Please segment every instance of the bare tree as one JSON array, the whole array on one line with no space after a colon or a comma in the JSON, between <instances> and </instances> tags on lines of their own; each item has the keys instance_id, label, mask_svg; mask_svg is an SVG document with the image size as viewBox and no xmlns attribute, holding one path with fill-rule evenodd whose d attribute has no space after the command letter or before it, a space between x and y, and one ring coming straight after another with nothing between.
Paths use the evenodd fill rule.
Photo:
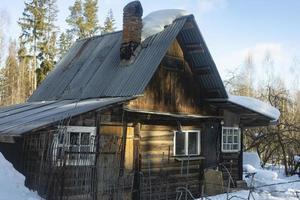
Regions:
<instances>
[{"instance_id":1,"label":"bare tree","mask_svg":"<svg viewBox=\"0 0 300 200\"><path fill-rule=\"evenodd\" d=\"M262 62L265 70L265 79L260 81L256 89L253 84L254 66L253 57L250 53L246 56L245 61L241 68L230 72L228 77L225 82L227 90L236 95L253 96L267 102L278 109L282 113L276 125L271 125L267 127L251 128L245 131L245 150L253 150L257 152L262 161L263 166L267 163L274 163L283 164L285 168L285 173L289 175L289 167L292 163L294 154L300 153L300 91L296 89L293 91L287 89L283 81L275 77L273 70L274 66L274 62L271 53L267 51Z\"/></svg>"}]
</instances>

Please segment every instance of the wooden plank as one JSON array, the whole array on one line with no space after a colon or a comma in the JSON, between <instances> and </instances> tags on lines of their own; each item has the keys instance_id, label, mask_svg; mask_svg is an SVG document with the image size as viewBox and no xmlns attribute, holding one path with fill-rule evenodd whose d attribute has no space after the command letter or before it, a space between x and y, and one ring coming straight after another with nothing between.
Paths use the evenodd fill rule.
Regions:
<instances>
[{"instance_id":1,"label":"wooden plank","mask_svg":"<svg viewBox=\"0 0 300 200\"><path fill-rule=\"evenodd\" d=\"M143 144L145 145L140 145L140 151L142 152L146 152L144 153L151 151L155 151L168 152L170 148L171 150L173 147L173 145L167 144L154 145L147 143Z\"/></svg>"},{"instance_id":2,"label":"wooden plank","mask_svg":"<svg viewBox=\"0 0 300 200\"><path fill-rule=\"evenodd\" d=\"M145 131L151 132L154 131L169 131L176 130L179 128L176 126L172 126L156 125L144 125L144 123L141 127L141 133Z\"/></svg>"},{"instance_id":3,"label":"wooden plank","mask_svg":"<svg viewBox=\"0 0 300 200\"><path fill-rule=\"evenodd\" d=\"M0 135L0 143L15 143L15 140L13 136L6 136Z\"/></svg>"},{"instance_id":4,"label":"wooden plank","mask_svg":"<svg viewBox=\"0 0 300 200\"><path fill-rule=\"evenodd\" d=\"M112 135L110 134L116 135L121 137L123 132L123 127L118 125L102 125L104 126L100 126L100 129L101 135Z\"/></svg>"},{"instance_id":5,"label":"wooden plank","mask_svg":"<svg viewBox=\"0 0 300 200\"><path fill-rule=\"evenodd\" d=\"M158 131L165 131L170 132L178 130L178 127L177 126L173 126L157 125L147 125L143 124L141 128L141 133L147 132ZM202 128L201 125L193 125L188 126L182 125L182 127L181 127L183 131L186 130L198 130Z\"/></svg>"},{"instance_id":6,"label":"wooden plank","mask_svg":"<svg viewBox=\"0 0 300 200\"><path fill-rule=\"evenodd\" d=\"M131 127L127 127L127 136L126 140L125 155L124 167L126 171L130 171L133 170L133 164L134 148L134 144L133 146L134 140L134 129Z\"/></svg>"},{"instance_id":7,"label":"wooden plank","mask_svg":"<svg viewBox=\"0 0 300 200\"><path fill-rule=\"evenodd\" d=\"M164 131L160 131L154 130L152 131L142 131L141 130L140 135L142 139L145 138L157 137L164 136L172 136L172 137L174 136L174 132L172 130Z\"/></svg>"},{"instance_id":8,"label":"wooden plank","mask_svg":"<svg viewBox=\"0 0 300 200\"><path fill-rule=\"evenodd\" d=\"M120 164L119 177L122 177L124 173L125 156L126 145L127 131L127 121L126 123L127 118L125 115L125 119L123 123L122 136L121 153Z\"/></svg>"},{"instance_id":9,"label":"wooden plank","mask_svg":"<svg viewBox=\"0 0 300 200\"><path fill-rule=\"evenodd\" d=\"M163 141L161 142L166 141L173 141L174 136L173 135L171 136L165 136L149 137L143 137L141 140L141 142L145 142L152 141L152 142L159 141Z\"/></svg>"},{"instance_id":10,"label":"wooden plank","mask_svg":"<svg viewBox=\"0 0 300 200\"><path fill-rule=\"evenodd\" d=\"M163 160L161 156L161 158L157 157L149 158L150 157L146 158L142 158L141 163L142 168L146 168L150 166L147 165L151 164L149 165L153 167L161 167L162 165L167 166L181 166L182 164L181 162L177 161L173 158L172 157L169 161L165 159ZM201 161L190 161L189 164L190 166L195 165L200 165L201 163ZM184 162L184 167L187 163L188 162Z\"/></svg>"}]
</instances>

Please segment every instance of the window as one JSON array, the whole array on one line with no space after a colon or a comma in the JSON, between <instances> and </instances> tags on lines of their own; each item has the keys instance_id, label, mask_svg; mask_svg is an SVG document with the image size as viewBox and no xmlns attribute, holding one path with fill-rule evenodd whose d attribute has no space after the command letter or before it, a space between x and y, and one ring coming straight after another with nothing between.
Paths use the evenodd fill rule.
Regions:
<instances>
[{"instance_id":1,"label":"window","mask_svg":"<svg viewBox=\"0 0 300 200\"><path fill-rule=\"evenodd\" d=\"M200 131L175 131L174 134L174 155L177 156L197 155L200 155Z\"/></svg>"},{"instance_id":2,"label":"window","mask_svg":"<svg viewBox=\"0 0 300 200\"><path fill-rule=\"evenodd\" d=\"M236 152L240 151L240 136L240 128L236 127L222 127L222 152Z\"/></svg>"},{"instance_id":3,"label":"window","mask_svg":"<svg viewBox=\"0 0 300 200\"><path fill-rule=\"evenodd\" d=\"M54 134L53 145L53 160L56 165L61 166L64 160L66 165L94 165L95 156L94 151L95 153L95 147L94 140L95 142L96 127L68 126L64 127L59 127L58 133Z\"/></svg>"}]
</instances>

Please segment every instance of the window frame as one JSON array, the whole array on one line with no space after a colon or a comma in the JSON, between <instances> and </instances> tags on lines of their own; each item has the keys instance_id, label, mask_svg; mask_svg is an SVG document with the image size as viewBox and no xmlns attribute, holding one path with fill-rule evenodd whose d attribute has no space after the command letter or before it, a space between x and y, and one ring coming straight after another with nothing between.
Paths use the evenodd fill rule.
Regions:
<instances>
[{"instance_id":1,"label":"window frame","mask_svg":"<svg viewBox=\"0 0 300 200\"><path fill-rule=\"evenodd\" d=\"M226 127L222 126L221 141L221 151L224 153L236 153L241 151L241 129L238 127ZM226 142L225 144L224 142L224 130L231 130L233 131L232 138L233 136L232 141L231 143ZM224 145L227 144L228 144L232 146L233 145L237 144L238 145L238 149L224 149ZM238 132L238 142L236 143L234 141L234 130L237 130ZM227 131L226 140L228 140L228 136L228 132Z\"/></svg>"},{"instance_id":2,"label":"window frame","mask_svg":"<svg viewBox=\"0 0 300 200\"><path fill-rule=\"evenodd\" d=\"M55 133L53 137L53 152L52 150L53 161L56 162L56 165L60 166L64 163L62 159L57 157L59 149L62 149L65 153L65 151L69 151L71 152L70 148L78 148L78 155L74 155L79 157L79 158L73 159L69 157L72 154L69 154L67 158L66 157L66 162L65 164L69 166L76 166L93 165L92 159L88 163L88 157L93 158L94 160L94 155L88 155L87 158L81 158L80 157L81 148L83 147L87 147L89 148L89 152L95 152L95 143L96 131L96 127L76 126L59 126L58 129L62 129L63 133ZM81 135L85 133L89 133L89 145L82 145L81 142ZM70 137L71 139L71 133L79 133L78 136L78 144L71 144ZM63 134L63 143L60 142L59 134Z\"/></svg>"},{"instance_id":3,"label":"window frame","mask_svg":"<svg viewBox=\"0 0 300 200\"><path fill-rule=\"evenodd\" d=\"M185 130L181 131L175 130L177 131L173 131L173 155L178 157L183 156L199 156L201 153L201 131L199 130ZM192 132L196 132L197 134L197 143L198 141L197 149L197 153L195 154L190 154L188 153L189 133ZM185 133L184 140L185 138L184 144L184 148L185 154L182 154L180 155L176 153L176 133L179 132Z\"/></svg>"}]
</instances>

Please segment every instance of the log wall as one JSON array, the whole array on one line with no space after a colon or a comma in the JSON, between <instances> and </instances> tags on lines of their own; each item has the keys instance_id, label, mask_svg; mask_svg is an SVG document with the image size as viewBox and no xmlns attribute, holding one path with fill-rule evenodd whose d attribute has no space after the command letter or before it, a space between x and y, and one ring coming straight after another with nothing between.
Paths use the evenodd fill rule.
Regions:
<instances>
[{"instance_id":1,"label":"log wall","mask_svg":"<svg viewBox=\"0 0 300 200\"><path fill-rule=\"evenodd\" d=\"M190 68L184 58L182 50L176 40L169 49L167 54L164 58L145 90L142 97L137 98L136 100L130 101L128 107L131 109L143 110L161 112L176 113L193 114L212 115L213 111L209 107L204 105L205 104L200 103L201 100L199 96L200 92L197 82L194 78L193 74Z\"/></svg>"},{"instance_id":2,"label":"log wall","mask_svg":"<svg viewBox=\"0 0 300 200\"><path fill-rule=\"evenodd\" d=\"M243 136L241 131L241 150L240 152L226 153L222 152L221 149L221 144L220 147L220 153L221 151L220 158L220 163L224 164L225 166L229 171L234 181L238 180L242 180L242 147L243 145L242 140ZM224 126L227 127L240 127L240 116L236 114L226 110L224 112ZM223 168L223 176L224 180L228 180L228 174ZM221 143L221 137L220 139L220 145ZM221 131L220 129L220 134L222 134Z\"/></svg>"},{"instance_id":3,"label":"log wall","mask_svg":"<svg viewBox=\"0 0 300 200\"><path fill-rule=\"evenodd\" d=\"M177 157L174 156L173 149L174 144L173 143L174 132L178 128L174 126L158 125L150 125L142 124L139 135L140 135L139 147L140 159L140 170L142 175L140 181L140 193L141 199L147 199L146 197L151 196L156 199L175 199L176 192L176 188L180 187L186 187L190 189L193 194L199 194L202 182L202 174L203 160L199 160L179 161ZM199 126L183 126L183 130L198 130L202 128Z\"/></svg>"}]
</instances>

